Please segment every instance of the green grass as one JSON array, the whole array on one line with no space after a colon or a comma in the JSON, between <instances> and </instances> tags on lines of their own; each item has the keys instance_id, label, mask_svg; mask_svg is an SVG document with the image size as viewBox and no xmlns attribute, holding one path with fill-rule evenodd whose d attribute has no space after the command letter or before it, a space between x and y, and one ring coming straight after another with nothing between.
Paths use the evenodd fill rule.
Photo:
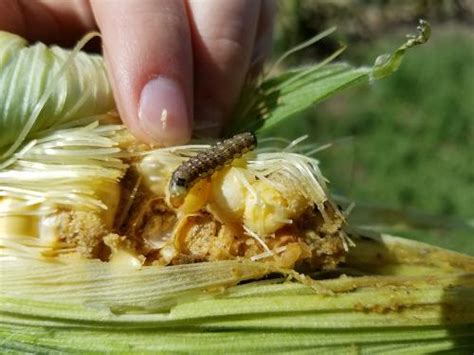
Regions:
<instances>
[{"instance_id":1,"label":"green grass","mask_svg":"<svg viewBox=\"0 0 474 355\"><path fill-rule=\"evenodd\" d=\"M371 202L400 209L413 208L446 217L460 217L466 220L474 218L474 45L474 36L467 31L459 29L438 29L435 25L431 42L408 53L399 71L388 78L360 88L355 89L317 106L298 120L285 121L270 134L295 137L308 133L313 140L323 143L334 140L336 145L321 156L323 170L332 183L333 189L357 201ZM404 29L396 34L384 34L379 42L349 47L345 59L358 64L370 64L377 55L394 49L408 31ZM339 140L344 137L352 137L352 140Z\"/></svg>"}]
</instances>

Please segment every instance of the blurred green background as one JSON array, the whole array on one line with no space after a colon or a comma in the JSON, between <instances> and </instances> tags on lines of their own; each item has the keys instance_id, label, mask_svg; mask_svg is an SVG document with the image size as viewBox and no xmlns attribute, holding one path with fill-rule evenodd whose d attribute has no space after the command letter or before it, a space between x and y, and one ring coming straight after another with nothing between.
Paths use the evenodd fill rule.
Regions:
<instances>
[{"instance_id":1,"label":"blurred green background","mask_svg":"<svg viewBox=\"0 0 474 355\"><path fill-rule=\"evenodd\" d=\"M339 59L359 65L371 65L378 55L394 50L404 41L406 33L414 33L418 18L428 19L432 26L432 37L428 43L409 52L398 72L386 79L347 91L318 105L298 119L287 120L269 134L294 138L308 133L313 141L323 143L334 142L333 147L320 154L322 169L331 182L332 191L357 202L352 218L357 223L375 225L383 230L413 237L474 255L474 8L474 1L354 1L280 0L275 39L275 57L297 44L334 25L338 27L337 34L330 39L297 53L287 61L287 65L298 65L321 60L345 43L349 47Z\"/></svg>"}]
</instances>

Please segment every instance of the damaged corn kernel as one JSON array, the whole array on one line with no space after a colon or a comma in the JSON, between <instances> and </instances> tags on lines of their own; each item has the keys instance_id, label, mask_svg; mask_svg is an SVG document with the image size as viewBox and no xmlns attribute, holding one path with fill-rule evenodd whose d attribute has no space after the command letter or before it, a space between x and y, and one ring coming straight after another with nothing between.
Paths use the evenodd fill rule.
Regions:
<instances>
[{"instance_id":1,"label":"damaged corn kernel","mask_svg":"<svg viewBox=\"0 0 474 355\"><path fill-rule=\"evenodd\" d=\"M192 263L192 262L248 259L287 268L331 268L343 261L347 248L343 229L344 217L330 202L316 159L302 155L267 146L263 154L258 150L233 161L221 170L193 184L178 208L169 203L169 182L176 168L186 160L209 149L208 145L191 145L178 147L153 149L139 146L122 134L107 137L109 147L116 147L117 159L108 162L110 176L96 177L92 173L74 176L62 182L68 186L56 200L41 199L33 203L21 195L16 199L1 198L0 205L2 211L0 226L9 233L9 247L3 251L17 256L24 252L26 243L36 244L34 258L54 258L74 255L106 261L123 262L136 266L156 264L163 265ZM11 166L17 169L26 166L21 159ZM107 132L94 125L98 135ZM55 174L48 174L42 178L48 181ZM25 205L18 214L18 203ZM57 138L59 148L61 138Z\"/></svg>"},{"instance_id":2,"label":"damaged corn kernel","mask_svg":"<svg viewBox=\"0 0 474 355\"><path fill-rule=\"evenodd\" d=\"M248 154L221 170L195 184L189 191L181 205L177 208L167 201L167 187L173 171L185 160L206 150L208 146L189 146L157 149L147 154L145 158L134 167L136 174L142 176L139 196L131 206L132 213L141 215L140 219L129 218L129 225L140 226L128 236L147 247L142 252L149 256L147 262L163 264L177 264L201 261L210 261L245 258L256 261L273 263L283 267L334 267L343 260L347 246L342 226L344 222L343 216L330 202L316 159L292 152L284 152L275 148L273 153L269 153L270 147L265 148L265 153L256 152ZM161 243L159 248L150 247L155 235L145 235L143 231L149 229L157 215L172 214L175 219L173 231L168 230L164 239L159 229L154 231ZM151 212L151 205L142 198L160 201L161 211ZM332 245L323 252L316 247L320 239Z\"/></svg>"}]
</instances>

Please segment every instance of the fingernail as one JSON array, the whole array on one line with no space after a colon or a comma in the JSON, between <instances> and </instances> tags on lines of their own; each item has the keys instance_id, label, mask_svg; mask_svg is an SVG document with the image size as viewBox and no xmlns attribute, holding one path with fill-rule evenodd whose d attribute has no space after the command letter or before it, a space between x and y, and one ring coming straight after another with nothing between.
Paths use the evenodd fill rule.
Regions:
<instances>
[{"instance_id":1,"label":"fingernail","mask_svg":"<svg viewBox=\"0 0 474 355\"><path fill-rule=\"evenodd\" d=\"M186 103L183 92L178 84L173 80L163 76L158 76L147 83L142 90L140 98L138 118L139 118L139 124L144 134L148 135L151 141L158 144L168 145L184 143L190 138L191 132L191 128L187 114Z\"/></svg>"}]
</instances>

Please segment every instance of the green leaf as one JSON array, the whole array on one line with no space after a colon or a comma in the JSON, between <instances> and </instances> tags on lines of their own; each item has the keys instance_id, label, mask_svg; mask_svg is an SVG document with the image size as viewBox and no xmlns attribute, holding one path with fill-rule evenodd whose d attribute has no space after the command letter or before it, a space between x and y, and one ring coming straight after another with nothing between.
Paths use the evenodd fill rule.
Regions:
<instances>
[{"instance_id":1,"label":"green leaf","mask_svg":"<svg viewBox=\"0 0 474 355\"><path fill-rule=\"evenodd\" d=\"M431 214L423 211L408 207L400 208L393 207L378 203L371 203L360 201L356 201L339 195L334 196L336 202L345 208L354 203L355 207L350 214L348 220L350 225L358 226L375 231L397 235L410 239L418 240L427 243L459 252L470 255L474 255L474 221L453 217Z\"/></svg>"},{"instance_id":2,"label":"green leaf","mask_svg":"<svg viewBox=\"0 0 474 355\"><path fill-rule=\"evenodd\" d=\"M365 67L357 68L345 63L328 64L342 52L344 47L337 51L323 62L311 66L288 71L273 77L268 78L255 87L244 88L243 94L235 112L234 119L227 131L228 136L243 131L252 131L260 133L306 109L312 105L336 94L349 87L388 76L397 70L401 63L407 49L426 42L430 35L430 25L425 21L421 20L418 29L420 33L416 37L412 36L392 54L386 54L378 57L373 67Z\"/></svg>"},{"instance_id":3,"label":"green leaf","mask_svg":"<svg viewBox=\"0 0 474 355\"><path fill-rule=\"evenodd\" d=\"M379 79L385 77L392 74L393 72L397 70L401 63L405 54L406 50L415 46L426 43L430 37L431 33L431 28L428 22L424 20L420 20L419 25L417 28L419 32L419 36L409 36L409 40L404 44L397 49L393 54L387 54L379 56L376 60L373 69L373 79Z\"/></svg>"}]
</instances>

